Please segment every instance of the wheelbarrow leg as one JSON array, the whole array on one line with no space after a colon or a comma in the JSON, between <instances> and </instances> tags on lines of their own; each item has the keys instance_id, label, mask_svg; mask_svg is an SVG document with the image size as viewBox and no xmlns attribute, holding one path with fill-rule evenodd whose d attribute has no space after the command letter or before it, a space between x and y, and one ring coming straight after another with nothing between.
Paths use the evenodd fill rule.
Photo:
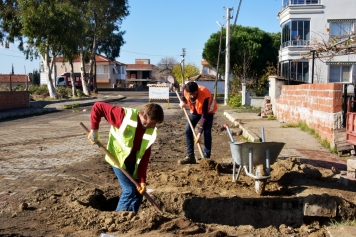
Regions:
<instances>
[{"instance_id":1,"label":"wheelbarrow leg","mask_svg":"<svg viewBox=\"0 0 356 237\"><path fill-rule=\"evenodd\" d=\"M264 180L260 180L256 179L255 182L255 190L258 195L262 195L265 189L266 182L265 178ZM256 165L255 175L258 176L265 176L266 174L266 170L265 172L264 165L262 164L257 166Z\"/></svg>"},{"instance_id":2,"label":"wheelbarrow leg","mask_svg":"<svg viewBox=\"0 0 356 237\"><path fill-rule=\"evenodd\" d=\"M235 175L236 164L234 161L233 168L233 178L232 176L233 181L237 181L239 177L243 166L241 164L239 167L238 172L235 179Z\"/></svg>"}]
</instances>

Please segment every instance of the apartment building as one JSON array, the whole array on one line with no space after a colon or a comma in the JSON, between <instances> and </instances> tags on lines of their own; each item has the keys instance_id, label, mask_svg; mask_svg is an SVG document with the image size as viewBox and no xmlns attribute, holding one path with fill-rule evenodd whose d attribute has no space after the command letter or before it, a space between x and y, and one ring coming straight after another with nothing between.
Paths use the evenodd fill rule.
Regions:
<instances>
[{"instance_id":1,"label":"apartment building","mask_svg":"<svg viewBox=\"0 0 356 237\"><path fill-rule=\"evenodd\" d=\"M133 88L141 86L143 90L146 88L148 83L152 83L156 81L152 78L152 73L154 65L150 64L150 59L135 59L135 64L125 64L127 65L126 72L127 72L126 77L126 83L127 83L126 87Z\"/></svg>"},{"instance_id":2,"label":"apartment building","mask_svg":"<svg viewBox=\"0 0 356 237\"><path fill-rule=\"evenodd\" d=\"M277 15L280 22L281 32L281 44L279 54L279 59L281 72L281 76L289 80L310 83L332 83L341 82L356 83L356 55L348 53L346 48L356 44L355 32L356 28L356 0L282 0L282 8ZM346 49L334 55L328 46L335 47L342 44Z\"/></svg>"}]
</instances>

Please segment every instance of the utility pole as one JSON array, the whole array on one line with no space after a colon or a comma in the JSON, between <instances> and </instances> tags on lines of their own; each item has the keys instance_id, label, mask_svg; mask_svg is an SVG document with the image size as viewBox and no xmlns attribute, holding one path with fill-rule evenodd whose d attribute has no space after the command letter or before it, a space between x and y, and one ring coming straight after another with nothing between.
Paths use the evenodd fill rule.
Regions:
<instances>
[{"instance_id":1,"label":"utility pole","mask_svg":"<svg viewBox=\"0 0 356 237\"><path fill-rule=\"evenodd\" d=\"M185 50L187 49L183 48L182 49L182 55L179 55L183 57L182 62L182 78L183 76L182 81L182 86L184 83L184 69L185 57L184 59L186 51Z\"/></svg>"},{"instance_id":2,"label":"utility pole","mask_svg":"<svg viewBox=\"0 0 356 237\"><path fill-rule=\"evenodd\" d=\"M225 90L224 101L224 105L227 105L229 91L229 87L230 61L230 19L231 19L230 15L230 11L234 9L232 8L226 8L226 48L225 67Z\"/></svg>"},{"instance_id":3,"label":"utility pole","mask_svg":"<svg viewBox=\"0 0 356 237\"><path fill-rule=\"evenodd\" d=\"M221 50L221 43L222 39L223 27L220 23L220 22L217 21L217 23L220 27L221 32L220 33L220 39L219 44L218 55L216 71L216 76L214 88L214 97L216 100L217 96L217 86L219 75L219 66Z\"/></svg>"}]
</instances>

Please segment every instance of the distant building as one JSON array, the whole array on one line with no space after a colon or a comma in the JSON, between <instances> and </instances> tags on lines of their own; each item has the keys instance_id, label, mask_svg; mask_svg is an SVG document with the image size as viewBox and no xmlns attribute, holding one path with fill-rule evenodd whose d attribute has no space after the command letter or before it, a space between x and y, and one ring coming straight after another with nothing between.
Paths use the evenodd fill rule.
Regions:
<instances>
[{"instance_id":1,"label":"distant building","mask_svg":"<svg viewBox=\"0 0 356 237\"><path fill-rule=\"evenodd\" d=\"M104 56L96 54L95 58L96 62L96 80L98 88L111 88L119 86L120 87L124 87L126 83L126 65L120 62L114 61ZM55 63L57 71L57 77L63 73L67 72L71 72L71 67L68 61L64 61L63 57L57 57ZM73 62L74 72L81 72L81 61L79 56ZM86 63L85 68L86 73L89 73L90 65ZM47 82L43 83L46 84Z\"/></svg>"},{"instance_id":2,"label":"distant building","mask_svg":"<svg viewBox=\"0 0 356 237\"><path fill-rule=\"evenodd\" d=\"M25 88L27 87L25 86L32 84L32 73L31 73L27 75L25 74L16 74L12 75L8 74L0 74L0 87L5 87L9 89L10 87L10 76L11 78L11 87L14 88L17 86L22 86Z\"/></svg>"},{"instance_id":3,"label":"distant building","mask_svg":"<svg viewBox=\"0 0 356 237\"><path fill-rule=\"evenodd\" d=\"M196 76L189 78L188 79L188 80L184 82L186 83L190 81L194 81L199 85L201 85L207 88L212 92L210 93L214 93L214 90L216 78L216 69L210 66L208 62L205 59L201 60L202 65L202 73ZM221 76L218 78L217 85L217 93L224 93L225 84L225 80L223 80Z\"/></svg>"},{"instance_id":4,"label":"distant building","mask_svg":"<svg viewBox=\"0 0 356 237\"><path fill-rule=\"evenodd\" d=\"M135 64L126 64L126 73L127 71L126 78L126 87L131 88L146 89L148 83L155 83L155 81L152 77L152 73L154 65L150 64L150 59L135 59Z\"/></svg>"},{"instance_id":5,"label":"distant building","mask_svg":"<svg viewBox=\"0 0 356 237\"><path fill-rule=\"evenodd\" d=\"M202 73L200 74L207 75L211 75L216 76L216 68L213 67L204 59L201 60L201 65L202 69L201 71Z\"/></svg>"},{"instance_id":6,"label":"distant building","mask_svg":"<svg viewBox=\"0 0 356 237\"><path fill-rule=\"evenodd\" d=\"M343 0L339 1L331 0L282 0L282 9L278 13L281 29L281 43L279 53L279 60L281 72L281 76L289 80L311 83L351 82L356 83L356 59L355 54L318 59L316 56L314 61L311 56L316 41L321 42L326 42L332 45L336 43L355 36L356 28L356 17L355 13L356 5L356 0ZM302 55L310 54L308 58L302 60ZM314 64L314 74L311 72ZM356 37L352 43L355 44Z\"/></svg>"}]
</instances>

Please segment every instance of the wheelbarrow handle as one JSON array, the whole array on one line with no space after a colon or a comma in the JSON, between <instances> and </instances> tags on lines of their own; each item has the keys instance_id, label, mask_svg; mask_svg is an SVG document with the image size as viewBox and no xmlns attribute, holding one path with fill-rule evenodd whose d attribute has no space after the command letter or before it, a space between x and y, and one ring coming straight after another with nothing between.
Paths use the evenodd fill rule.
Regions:
<instances>
[{"instance_id":1,"label":"wheelbarrow handle","mask_svg":"<svg viewBox=\"0 0 356 237\"><path fill-rule=\"evenodd\" d=\"M227 131L230 138L230 140L233 144L235 142L230 129L228 125L226 124L223 125L224 127Z\"/></svg>"}]
</instances>

